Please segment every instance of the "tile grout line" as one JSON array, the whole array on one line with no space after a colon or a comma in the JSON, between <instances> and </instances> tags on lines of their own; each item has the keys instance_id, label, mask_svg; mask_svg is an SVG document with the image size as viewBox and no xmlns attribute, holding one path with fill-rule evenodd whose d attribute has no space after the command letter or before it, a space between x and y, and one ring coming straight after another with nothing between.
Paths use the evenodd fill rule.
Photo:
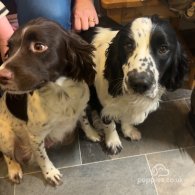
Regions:
<instances>
[{"instance_id":1,"label":"tile grout line","mask_svg":"<svg viewBox=\"0 0 195 195\"><path fill-rule=\"evenodd\" d=\"M188 149L195 148L195 146L186 146L188 147L183 147L167 150L154 152L148 153L139 154L130 156L126 156L118 158L110 159L103 160L99 161L91 162L83 164L80 165L80 164L70 166L60 167L58 168L61 169L71 168L73 167L84 166L88 165L101 163L105 162L109 162L119 160L126 159L130 158L143 156L147 155L151 155L156 154L163 153L176 151L180 151L181 149L185 149L183 150Z\"/></svg>"},{"instance_id":2,"label":"tile grout line","mask_svg":"<svg viewBox=\"0 0 195 195\"><path fill-rule=\"evenodd\" d=\"M17 194L15 192L16 184L14 184L14 195Z\"/></svg>"},{"instance_id":3,"label":"tile grout line","mask_svg":"<svg viewBox=\"0 0 195 195\"><path fill-rule=\"evenodd\" d=\"M100 161L86 163L84 164L79 164L67 166L62 167L58 167L58 169L65 169L77 167L82 166L86 166L88 165L101 163L105 162L109 162L117 160L127 159L130 158L143 156L147 155L160 154L158 153L172 152L178 150L178 151L182 149L188 149L195 148L195 146L189 146L185 147L178 148L167 150L154 152L148 153L129 156L119 157L121 158L108 159ZM23 174L24 176L27 175L39 173L41 173L41 170L37 170L37 171L25 173ZM0 179L3 179L7 177L5 177L0 177Z\"/></svg>"},{"instance_id":4,"label":"tile grout line","mask_svg":"<svg viewBox=\"0 0 195 195\"><path fill-rule=\"evenodd\" d=\"M59 169L63 169L70 168L74 167L83 166L94 164L102 163L105 162L109 162L119 160L126 159L130 158L143 156L146 155L159 154L157 153L171 152L177 150L178 150L179 152L180 148L178 148L174 149L168 150L156 152L143 154L139 154L130 156L126 156L112 159L107 159L99 161L91 162L79 165L80 164L71 166L60 167ZM195 146L191 146L191 147L195 147Z\"/></svg>"},{"instance_id":5,"label":"tile grout line","mask_svg":"<svg viewBox=\"0 0 195 195\"><path fill-rule=\"evenodd\" d=\"M78 145L79 149L80 161L81 166L83 164L82 161L81 149L80 145L79 132L77 138L78 136Z\"/></svg>"},{"instance_id":6,"label":"tile grout line","mask_svg":"<svg viewBox=\"0 0 195 195\"><path fill-rule=\"evenodd\" d=\"M179 148L174 148L176 149L172 149L163 151L154 152L150 153L143 154L145 153L141 154L140 154L129 156L125 156L111 159L107 159L99 161L91 162L83 164L81 164L81 166L85 166L88 165L101 163L105 162L109 162L119 160L130 158L143 156L146 155L156 154L166 152L171 152L177 150L179 150ZM61 167L58 169L63 169L67 168L80 166L79 164L77 165Z\"/></svg>"},{"instance_id":7,"label":"tile grout line","mask_svg":"<svg viewBox=\"0 0 195 195\"><path fill-rule=\"evenodd\" d=\"M189 110L190 112L190 108L185 98L185 104Z\"/></svg>"},{"instance_id":8,"label":"tile grout line","mask_svg":"<svg viewBox=\"0 0 195 195\"><path fill-rule=\"evenodd\" d=\"M156 184L153 176L152 173L149 163L148 159L146 154L144 155L149 169L152 179L155 189L155 190L157 194L158 195L158 192Z\"/></svg>"},{"instance_id":9,"label":"tile grout line","mask_svg":"<svg viewBox=\"0 0 195 195\"><path fill-rule=\"evenodd\" d=\"M183 149L183 150L195 148L195 146L185 146L187 147L182 147L178 149Z\"/></svg>"},{"instance_id":10,"label":"tile grout line","mask_svg":"<svg viewBox=\"0 0 195 195\"><path fill-rule=\"evenodd\" d=\"M182 98L175 99L167 100L161 100L160 103L174 102L176 101L187 100L191 98L189 97L186 97Z\"/></svg>"},{"instance_id":11,"label":"tile grout line","mask_svg":"<svg viewBox=\"0 0 195 195\"><path fill-rule=\"evenodd\" d=\"M75 164L77 165L73 165L62 167L58 167L59 170L64 169L72 168L82 166L82 164ZM35 171L22 174L24 175L22 176L29 175L38 173L42 173L42 171L41 170L39 170Z\"/></svg>"},{"instance_id":12,"label":"tile grout line","mask_svg":"<svg viewBox=\"0 0 195 195\"><path fill-rule=\"evenodd\" d=\"M64 169L76 167L89 165L93 164L97 164L100 163L113 161L117 160L130 158L143 156L145 155L160 154L158 153L170 152L178 150L178 151L182 148L177 148L173 149L161 151L154 152L148 153L139 154L130 156L126 156L112 159L108 159L99 161L91 162L83 164L69 165L71 166L58 167L59 170ZM41 170L39 170L35 171L26 173L23 173L23 175L28 175L32 174L41 173ZM195 146L190 146L186 148L191 148L195 147ZM4 177L0 177L0 178L4 179L2 178L6 178ZM186 149L185 147L184 149Z\"/></svg>"}]
</instances>

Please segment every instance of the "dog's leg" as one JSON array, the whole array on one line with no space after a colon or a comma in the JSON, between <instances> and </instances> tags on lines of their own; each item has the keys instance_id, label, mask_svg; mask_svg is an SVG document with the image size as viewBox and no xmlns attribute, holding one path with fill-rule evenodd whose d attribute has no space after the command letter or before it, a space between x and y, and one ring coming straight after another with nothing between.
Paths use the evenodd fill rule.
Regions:
<instances>
[{"instance_id":1,"label":"dog's leg","mask_svg":"<svg viewBox=\"0 0 195 195\"><path fill-rule=\"evenodd\" d=\"M92 123L95 129L100 130L98 131L103 131L104 127L104 126L101 119L96 110L93 110L91 114L92 116Z\"/></svg>"},{"instance_id":2,"label":"dog's leg","mask_svg":"<svg viewBox=\"0 0 195 195\"><path fill-rule=\"evenodd\" d=\"M38 164L39 164L40 167L46 180L51 184L54 185L59 185L62 183L61 179L62 175L56 167L55 169L55 167L51 161L50 161L45 149L44 141L44 137L32 135L33 134L29 134L31 147L32 147L33 153L34 154Z\"/></svg>"},{"instance_id":3,"label":"dog's leg","mask_svg":"<svg viewBox=\"0 0 195 195\"><path fill-rule=\"evenodd\" d=\"M118 134L116 130L116 125L114 121L112 120L110 120L105 117L104 118L103 116L102 121L104 125L105 138L106 146L111 154L115 154L119 153L122 149L122 145Z\"/></svg>"},{"instance_id":4,"label":"dog's leg","mask_svg":"<svg viewBox=\"0 0 195 195\"><path fill-rule=\"evenodd\" d=\"M17 184L19 184L22 179L23 174L22 171L20 164L16 162L16 161L9 157L5 155L4 154L4 158L6 162L8 169L8 173L9 179L13 182Z\"/></svg>"},{"instance_id":5,"label":"dog's leg","mask_svg":"<svg viewBox=\"0 0 195 195\"><path fill-rule=\"evenodd\" d=\"M132 140L137 140L137 141L141 139L141 134L138 129L131 125L128 125L130 124L122 121L121 120L121 125L122 131L124 135L124 137L129 138Z\"/></svg>"},{"instance_id":6,"label":"dog's leg","mask_svg":"<svg viewBox=\"0 0 195 195\"><path fill-rule=\"evenodd\" d=\"M6 120L5 122L2 122L1 118L0 121L1 119L0 124L1 124L0 131L0 151L4 154L11 157L14 157L14 152L15 142L16 138L14 133L12 129L9 126L9 124ZM6 126L5 124L7 122Z\"/></svg>"},{"instance_id":7,"label":"dog's leg","mask_svg":"<svg viewBox=\"0 0 195 195\"><path fill-rule=\"evenodd\" d=\"M82 114L80 119L81 127L85 133L86 137L90 140L94 142L99 142L101 139L100 135L97 132L90 124L88 118L87 113L86 115L86 111L85 109L82 113Z\"/></svg>"},{"instance_id":8,"label":"dog's leg","mask_svg":"<svg viewBox=\"0 0 195 195\"><path fill-rule=\"evenodd\" d=\"M14 160L13 159L15 154L14 153L15 143L17 139L16 138L14 132L9 125L9 124L10 123L5 120L4 122L3 119L0 119L1 128L0 129L0 151L4 154L4 158L7 165L8 171L8 176L11 181L15 183L20 183L23 174L22 171L20 164L19 164Z\"/></svg>"}]
</instances>

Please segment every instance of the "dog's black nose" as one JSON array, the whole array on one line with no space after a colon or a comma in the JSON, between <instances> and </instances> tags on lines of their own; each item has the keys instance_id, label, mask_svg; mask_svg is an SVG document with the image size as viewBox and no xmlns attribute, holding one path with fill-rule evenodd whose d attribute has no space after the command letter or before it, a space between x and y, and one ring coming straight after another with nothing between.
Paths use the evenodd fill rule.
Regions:
<instances>
[{"instance_id":1,"label":"dog's black nose","mask_svg":"<svg viewBox=\"0 0 195 195\"><path fill-rule=\"evenodd\" d=\"M0 66L0 82L2 84L6 84L8 80L12 79L13 77L13 73L9 70L5 68L2 68L2 70Z\"/></svg>"},{"instance_id":2,"label":"dog's black nose","mask_svg":"<svg viewBox=\"0 0 195 195\"><path fill-rule=\"evenodd\" d=\"M132 89L136 92L141 94L145 92L150 89L153 83L153 79L152 75L148 74L145 72L138 73L138 72L133 71L128 73L128 87Z\"/></svg>"}]
</instances>

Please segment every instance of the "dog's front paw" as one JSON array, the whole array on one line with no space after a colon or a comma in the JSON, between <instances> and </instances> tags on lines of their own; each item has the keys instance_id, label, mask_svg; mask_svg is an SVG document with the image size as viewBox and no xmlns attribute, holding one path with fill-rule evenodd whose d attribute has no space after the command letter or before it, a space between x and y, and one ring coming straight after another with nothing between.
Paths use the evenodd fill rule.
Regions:
<instances>
[{"instance_id":1,"label":"dog's front paw","mask_svg":"<svg viewBox=\"0 0 195 195\"><path fill-rule=\"evenodd\" d=\"M115 155L121 152L122 148L123 148L121 143L106 143L106 146L109 154L114 155Z\"/></svg>"},{"instance_id":2,"label":"dog's front paw","mask_svg":"<svg viewBox=\"0 0 195 195\"><path fill-rule=\"evenodd\" d=\"M86 136L90 141L95 142L100 142L101 141L101 137L96 131L92 129L92 130L85 132L86 134Z\"/></svg>"},{"instance_id":3,"label":"dog's front paw","mask_svg":"<svg viewBox=\"0 0 195 195\"><path fill-rule=\"evenodd\" d=\"M12 161L11 163L10 161L10 166L8 168L8 176L10 180L14 183L19 184L21 182L23 175L23 173L20 165L16 162Z\"/></svg>"},{"instance_id":4,"label":"dog's front paw","mask_svg":"<svg viewBox=\"0 0 195 195\"><path fill-rule=\"evenodd\" d=\"M138 131L140 130L138 130L134 127L131 128L127 130L123 131L124 136L131 139L132 140L136 140L137 141L141 139L141 133Z\"/></svg>"},{"instance_id":5,"label":"dog's front paw","mask_svg":"<svg viewBox=\"0 0 195 195\"><path fill-rule=\"evenodd\" d=\"M117 133L113 135L108 137L106 135L106 145L107 149L110 154L115 155L121 152L122 148L123 148L120 140Z\"/></svg>"},{"instance_id":6,"label":"dog's front paw","mask_svg":"<svg viewBox=\"0 0 195 195\"><path fill-rule=\"evenodd\" d=\"M57 185L61 185L63 183L61 179L62 177L62 175L58 169L54 168L50 168L50 169L46 171L43 173L45 177L45 178L51 185L55 186Z\"/></svg>"}]
</instances>

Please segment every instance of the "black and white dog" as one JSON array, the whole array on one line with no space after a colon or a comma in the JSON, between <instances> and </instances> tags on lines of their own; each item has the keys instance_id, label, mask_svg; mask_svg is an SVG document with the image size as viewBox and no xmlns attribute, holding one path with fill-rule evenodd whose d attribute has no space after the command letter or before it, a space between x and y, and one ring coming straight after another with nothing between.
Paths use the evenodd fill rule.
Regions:
<instances>
[{"instance_id":1,"label":"black and white dog","mask_svg":"<svg viewBox=\"0 0 195 195\"><path fill-rule=\"evenodd\" d=\"M67 136L73 132L79 120L82 126L94 141L92 134L99 139L95 132L91 131L90 126L86 122L86 115L85 111L89 98L89 89L87 84L93 83L95 76L94 64L92 58L92 53L94 48L74 33L63 30L63 28L54 22L42 18L31 21L16 31L9 41L8 59L0 66L0 88L5 91L0 100L0 151L3 152L8 168L9 177L14 183L19 183L22 177L22 171L20 163L24 161L29 161L34 157L41 169L45 178L52 184L57 185L61 183L61 175L59 171L48 158L45 147L62 142Z\"/></svg>"},{"instance_id":2,"label":"black and white dog","mask_svg":"<svg viewBox=\"0 0 195 195\"><path fill-rule=\"evenodd\" d=\"M182 81L187 68L187 61L180 44L177 39L176 34L168 21L161 19L157 16L151 17L143 17L135 19L131 22L119 30L113 30L106 28L98 28L95 33L91 41L96 50L94 52L94 62L96 65L96 74L94 86L100 103L102 107L101 112L101 117L105 134L105 140L107 148L114 154L117 154L123 148L117 132L115 122L121 123L121 128L124 136L133 140L141 140L141 133L133 126L140 124L147 118L148 114L154 111L158 108L160 99L165 90L174 90L181 86Z\"/></svg>"}]
</instances>

